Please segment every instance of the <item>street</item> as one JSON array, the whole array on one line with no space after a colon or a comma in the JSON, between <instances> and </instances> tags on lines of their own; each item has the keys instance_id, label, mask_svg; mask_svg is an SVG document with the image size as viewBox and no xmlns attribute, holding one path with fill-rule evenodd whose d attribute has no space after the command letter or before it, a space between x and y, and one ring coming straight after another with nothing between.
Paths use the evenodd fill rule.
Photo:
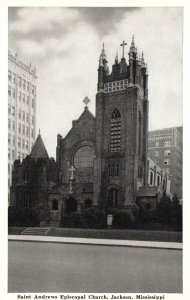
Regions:
<instances>
[{"instance_id":1,"label":"street","mask_svg":"<svg viewBox=\"0 0 190 300\"><path fill-rule=\"evenodd\" d=\"M41 242L13 241L9 241L8 292L30 292L50 292L65 293L65 292L116 293L182 293L182 251L178 250L128 247L90 245Z\"/></svg>"}]
</instances>

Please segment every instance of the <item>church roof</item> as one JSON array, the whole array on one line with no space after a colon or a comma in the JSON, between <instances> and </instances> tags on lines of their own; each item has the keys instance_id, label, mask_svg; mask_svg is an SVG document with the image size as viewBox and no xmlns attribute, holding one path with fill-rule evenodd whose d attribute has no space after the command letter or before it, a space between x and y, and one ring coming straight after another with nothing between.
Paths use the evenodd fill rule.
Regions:
<instances>
[{"instance_id":1,"label":"church roof","mask_svg":"<svg viewBox=\"0 0 190 300\"><path fill-rule=\"evenodd\" d=\"M158 186L143 186L145 187L140 187L137 193L137 197L149 197L156 196L159 191L159 190Z\"/></svg>"},{"instance_id":2,"label":"church roof","mask_svg":"<svg viewBox=\"0 0 190 300\"><path fill-rule=\"evenodd\" d=\"M88 107L85 107L84 110L80 116L78 120L79 120L84 117L88 117L86 118L91 117L89 118L95 119L95 117L90 111Z\"/></svg>"},{"instance_id":3,"label":"church roof","mask_svg":"<svg viewBox=\"0 0 190 300\"><path fill-rule=\"evenodd\" d=\"M30 153L31 158L36 158L34 159L41 158L48 159L49 157L46 149L40 134L39 134L32 149L31 154Z\"/></svg>"}]
</instances>

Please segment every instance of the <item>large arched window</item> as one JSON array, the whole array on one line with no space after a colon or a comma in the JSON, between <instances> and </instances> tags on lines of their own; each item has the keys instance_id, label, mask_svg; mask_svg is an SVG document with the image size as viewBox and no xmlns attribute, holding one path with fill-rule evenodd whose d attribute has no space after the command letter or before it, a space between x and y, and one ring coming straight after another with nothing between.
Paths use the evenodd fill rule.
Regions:
<instances>
[{"instance_id":1,"label":"large arched window","mask_svg":"<svg viewBox=\"0 0 190 300\"><path fill-rule=\"evenodd\" d=\"M91 172L93 169L93 164L95 156L95 153L94 148L89 145L85 145L83 146L82 146L78 149L77 150L74 155L74 165L77 170L81 172Z\"/></svg>"},{"instance_id":2,"label":"large arched window","mask_svg":"<svg viewBox=\"0 0 190 300\"><path fill-rule=\"evenodd\" d=\"M118 109L116 107L112 113L111 117L110 140L110 151L113 152L118 152L120 151L120 147L121 131L121 115Z\"/></svg>"},{"instance_id":3,"label":"large arched window","mask_svg":"<svg viewBox=\"0 0 190 300\"><path fill-rule=\"evenodd\" d=\"M117 208L118 204L118 190L115 188L111 188L109 191L109 196L108 203L110 208Z\"/></svg>"}]
</instances>

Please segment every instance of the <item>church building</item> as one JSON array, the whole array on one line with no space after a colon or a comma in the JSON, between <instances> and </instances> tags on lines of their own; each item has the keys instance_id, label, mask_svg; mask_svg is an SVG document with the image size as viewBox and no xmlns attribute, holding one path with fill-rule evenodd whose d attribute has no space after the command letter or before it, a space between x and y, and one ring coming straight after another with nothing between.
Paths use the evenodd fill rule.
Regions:
<instances>
[{"instance_id":1,"label":"church building","mask_svg":"<svg viewBox=\"0 0 190 300\"><path fill-rule=\"evenodd\" d=\"M89 111L88 104L90 100L86 97L83 101L85 105L84 110L77 120L72 121L72 127L65 137L57 135L56 160L49 158L40 134L39 134L30 155L25 158L21 165L19 160L14 162L13 181L11 191L11 205L17 207L40 208L40 220L42 226L58 226L66 214L76 211L81 211L92 206L103 209L122 210L132 208L136 201L137 193L140 187L147 185L148 173L147 166L148 110L148 77L147 66L144 61L144 57L138 55L133 36L128 55L128 62L125 57L125 42L122 43L122 57L120 61L117 53L110 73L104 45L99 58L98 77L96 100L96 112L95 116Z\"/></svg>"}]
</instances>

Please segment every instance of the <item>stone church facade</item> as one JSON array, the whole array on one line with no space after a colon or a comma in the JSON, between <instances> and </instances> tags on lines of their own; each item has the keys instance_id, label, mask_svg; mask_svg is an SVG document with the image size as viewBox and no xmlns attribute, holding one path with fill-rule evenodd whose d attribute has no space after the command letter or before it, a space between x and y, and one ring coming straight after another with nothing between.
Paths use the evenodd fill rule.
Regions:
<instances>
[{"instance_id":1,"label":"stone church facade","mask_svg":"<svg viewBox=\"0 0 190 300\"><path fill-rule=\"evenodd\" d=\"M91 113L87 105L89 100L86 96L84 100L85 106L84 110L78 119L73 121L71 129L65 137L57 134L56 161L49 158L40 134L37 139L30 155L25 158L22 164L18 161L14 162L13 181L11 192L11 205L18 207L40 207L40 217L41 225L59 226L65 214L75 211L80 211L91 206L99 208L116 210L132 208L136 201L137 193L140 187L147 185L148 172L147 167L148 108L148 72L143 56L138 56L133 37L129 52L129 59L127 63L124 53L125 42L122 43L123 53L120 62L117 54L110 74L104 45L99 59L98 78L96 101L96 117Z\"/></svg>"}]
</instances>

